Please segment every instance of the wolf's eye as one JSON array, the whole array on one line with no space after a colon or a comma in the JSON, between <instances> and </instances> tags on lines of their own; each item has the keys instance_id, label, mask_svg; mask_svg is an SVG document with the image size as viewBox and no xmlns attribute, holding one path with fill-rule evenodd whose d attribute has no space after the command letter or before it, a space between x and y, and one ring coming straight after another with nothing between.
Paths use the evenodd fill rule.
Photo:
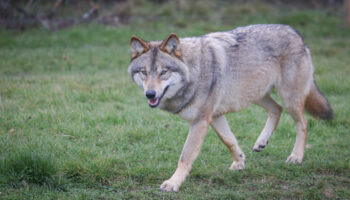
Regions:
<instances>
[{"instance_id":1,"label":"wolf's eye","mask_svg":"<svg viewBox=\"0 0 350 200\"><path fill-rule=\"evenodd\" d=\"M145 70L141 70L140 72L144 75L146 76L147 75L147 71Z\"/></svg>"},{"instance_id":2,"label":"wolf's eye","mask_svg":"<svg viewBox=\"0 0 350 200\"><path fill-rule=\"evenodd\" d=\"M160 72L160 76L161 76L165 75L168 71L168 69L165 69Z\"/></svg>"}]
</instances>

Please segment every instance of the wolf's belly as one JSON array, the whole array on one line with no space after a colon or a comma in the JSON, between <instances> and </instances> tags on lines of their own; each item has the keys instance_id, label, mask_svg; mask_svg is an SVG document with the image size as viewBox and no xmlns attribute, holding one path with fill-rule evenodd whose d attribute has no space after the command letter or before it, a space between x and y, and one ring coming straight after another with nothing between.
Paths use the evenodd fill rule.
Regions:
<instances>
[{"instance_id":1,"label":"wolf's belly","mask_svg":"<svg viewBox=\"0 0 350 200\"><path fill-rule=\"evenodd\" d=\"M217 116L231 112L235 112L243 109L250 105L255 103L265 96L274 86L275 80L268 78L261 78L260 80L250 81L252 80L240 82L242 84L237 84L237 83L229 85L229 87L225 87L225 90L222 90L220 94L220 101L216 102L214 109L213 116Z\"/></svg>"}]
</instances>

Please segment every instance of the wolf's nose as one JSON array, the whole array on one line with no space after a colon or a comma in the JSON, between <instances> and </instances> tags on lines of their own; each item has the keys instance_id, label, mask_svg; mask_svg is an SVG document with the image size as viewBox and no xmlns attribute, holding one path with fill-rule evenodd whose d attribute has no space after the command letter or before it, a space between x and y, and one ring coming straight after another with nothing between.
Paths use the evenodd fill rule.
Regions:
<instances>
[{"instance_id":1,"label":"wolf's nose","mask_svg":"<svg viewBox=\"0 0 350 200\"><path fill-rule=\"evenodd\" d=\"M150 90L146 91L146 97L149 99L154 99L156 95L156 91L154 90Z\"/></svg>"}]
</instances>

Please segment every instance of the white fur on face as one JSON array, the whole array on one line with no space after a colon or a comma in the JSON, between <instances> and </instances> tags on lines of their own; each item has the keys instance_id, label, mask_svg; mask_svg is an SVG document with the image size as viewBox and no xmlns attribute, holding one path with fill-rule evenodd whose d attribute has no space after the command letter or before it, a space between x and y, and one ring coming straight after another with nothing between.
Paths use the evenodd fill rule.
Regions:
<instances>
[{"instance_id":1,"label":"white fur on face","mask_svg":"<svg viewBox=\"0 0 350 200\"><path fill-rule=\"evenodd\" d=\"M178 91L183 85L181 82L182 78L180 74L175 72L172 72L170 77L162 84L163 86L163 91L169 84L169 87L166 94L165 93L164 98L168 98L168 99L173 97L174 96L175 96Z\"/></svg>"},{"instance_id":2,"label":"white fur on face","mask_svg":"<svg viewBox=\"0 0 350 200\"><path fill-rule=\"evenodd\" d=\"M135 73L133 78L136 84L143 90L144 90L144 82L141 76L143 76L139 73Z\"/></svg>"}]
</instances>

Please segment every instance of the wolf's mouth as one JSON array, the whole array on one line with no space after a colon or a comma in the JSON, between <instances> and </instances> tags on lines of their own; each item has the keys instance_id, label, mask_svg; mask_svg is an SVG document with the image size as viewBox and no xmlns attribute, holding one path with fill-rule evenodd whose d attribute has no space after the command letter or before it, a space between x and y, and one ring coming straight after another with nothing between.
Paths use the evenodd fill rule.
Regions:
<instances>
[{"instance_id":1,"label":"wolf's mouth","mask_svg":"<svg viewBox=\"0 0 350 200\"><path fill-rule=\"evenodd\" d=\"M169 86L167 86L164 90L163 94L158 98L149 99L148 102L150 107L153 108L157 107L159 104L162 98L165 94L167 91Z\"/></svg>"}]
</instances>

